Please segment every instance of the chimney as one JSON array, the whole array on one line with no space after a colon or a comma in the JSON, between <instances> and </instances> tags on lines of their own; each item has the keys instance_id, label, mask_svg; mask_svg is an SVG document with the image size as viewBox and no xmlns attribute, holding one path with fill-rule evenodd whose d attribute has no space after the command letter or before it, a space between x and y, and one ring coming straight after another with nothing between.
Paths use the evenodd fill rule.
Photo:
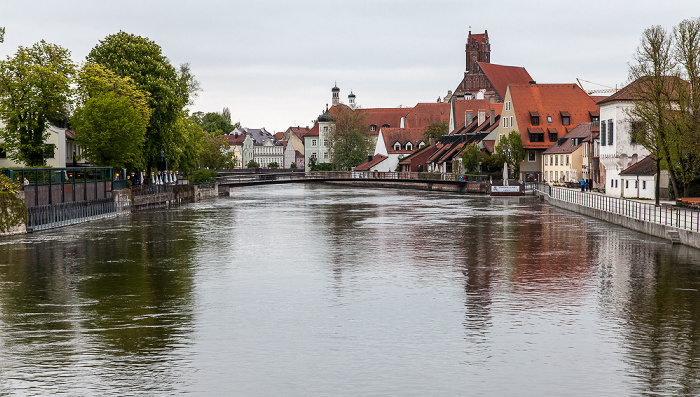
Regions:
<instances>
[{"instance_id":1,"label":"chimney","mask_svg":"<svg viewBox=\"0 0 700 397\"><path fill-rule=\"evenodd\" d=\"M493 125L495 121L495 110L496 109L492 108L490 110L490 121L489 125Z\"/></svg>"},{"instance_id":2,"label":"chimney","mask_svg":"<svg viewBox=\"0 0 700 397\"><path fill-rule=\"evenodd\" d=\"M368 155L368 157L367 162L371 162L373 160L373 156L372 155Z\"/></svg>"},{"instance_id":3,"label":"chimney","mask_svg":"<svg viewBox=\"0 0 700 397\"><path fill-rule=\"evenodd\" d=\"M434 137L432 136L430 136L429 139L429 144L430 146L434 146L436 145L436 141Z\"/></svg>"},{"instance_id":4,"label":"chimney","mask_svg":"<svg viewBox=\"0 0 700 397\"><path fill-rule=\"evenodd\" d=\"M466 111L465 114L465 125L467 126L471 124L473 120L473 115L472 111Z\"/></svg>"},{"instance_id":5,"label":"chimney","mask_svg":"<svg viewBox=\"0 0 700 397\"><path fill-rule=\"evenodd\" d=\"M486 111L484 110L479 110L478 113L478 125L484 124L486 116Z\"/></svg>"}]
</instances>

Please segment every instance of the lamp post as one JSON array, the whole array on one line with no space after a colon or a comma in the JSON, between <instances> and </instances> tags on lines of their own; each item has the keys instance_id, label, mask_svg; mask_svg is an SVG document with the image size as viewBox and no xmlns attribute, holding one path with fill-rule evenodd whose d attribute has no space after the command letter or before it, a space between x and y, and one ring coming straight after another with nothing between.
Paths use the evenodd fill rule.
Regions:
<instances>
[{"instance_id":1,"label":"lamp post","mask_svg":"<svg viewBox=\"0 0 700 397\"><path fill-rule=\"evenodd\" d=\"M45 164L45 145L46 144L42 143L42 168Z\"/></svg>"}]
</instances>

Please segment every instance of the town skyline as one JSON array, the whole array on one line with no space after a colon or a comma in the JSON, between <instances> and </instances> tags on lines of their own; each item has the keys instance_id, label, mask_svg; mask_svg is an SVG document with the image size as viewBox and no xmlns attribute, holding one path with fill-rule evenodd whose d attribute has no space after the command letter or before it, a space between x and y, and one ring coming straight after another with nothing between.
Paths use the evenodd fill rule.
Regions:
<instances>
[{"instance_id":1,"label":"town skyline","mask_svg":"<svg viewBox=\"0 0 700 397\"><path fill-rule=\"evenodd\" d=\"M343 103L352 90L362 108L411 106L417 103L435 101L457 87L463 76L465 65L464 46L470 29L475 34L488 31L492 44L491 63L524 67L538 83L575 83L578 78L609 86L621 86L628 82L627 70L643 30L655 24L670 29L682 20L699 12L700 5L690 0L673 1L663 8L626 1L615 3L594 1L583 6L572 1L556 2L544 1L470 5L455 1L394 3L387 1L332 4L305 0L292 4L271 1L249 4L234 2L230 4L174 2L99 4L73 0L57 4L35 1L11 1L3 6L1 25L6 27L5 41L0 46L0 58L14 54L19 46L30 46L42 39L70 50L75 61L82 61L90 50L107 36L120 30L149 38L158 44L174 65L189 63L203 90L190 110L208 112L229 108L235 121L246 127L282 131L291 125L309 126L331 100L330 89L337 83ZM65 24L57 17L66 16Z\"/></svg>"}]
</instances>

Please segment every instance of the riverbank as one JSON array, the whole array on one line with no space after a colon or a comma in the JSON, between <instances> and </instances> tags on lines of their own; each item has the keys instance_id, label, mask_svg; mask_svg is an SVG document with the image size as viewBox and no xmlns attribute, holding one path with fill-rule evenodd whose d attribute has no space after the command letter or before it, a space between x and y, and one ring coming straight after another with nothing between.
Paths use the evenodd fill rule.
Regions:
<instances>
[{"instance_id":1,"label":"riverbank","mask_svg":"<svg viewBox=\"0 0 700 397\"><path fill-rule=\"evenodd\" d=\"M685 245L700 249L700 211L684 208L676 207L673 201L663 201L658 207L653 203L643 201L610 197L599 193L587 192L581 192L575 189L560 188L543 185L538 185L535 189L535 194L551 205L608 222L636 231Z\"/></svg>"}]
</instances>

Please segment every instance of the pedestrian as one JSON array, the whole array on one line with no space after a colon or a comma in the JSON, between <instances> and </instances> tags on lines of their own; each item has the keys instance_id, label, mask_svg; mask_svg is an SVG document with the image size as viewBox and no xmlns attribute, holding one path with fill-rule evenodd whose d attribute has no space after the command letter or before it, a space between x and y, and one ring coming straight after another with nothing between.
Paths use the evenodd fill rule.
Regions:
<instances>
[{"instance_id":1,"label":"pedestrian","mask_svg":"<svg viewBox=\"0 0 700 397\"><path fill-rule=\"evenodd\" d=\"M590 188L588 180L586 180L585 183L585 188L584 190L586 191L590 191Z\"/></svg>"},{"instance_id":2,"label":"pedestrian","mask_svg":"<svg viewBox=\"0 0 700 397\"><path fill-rule=\"evenodd\" d=\"M581 190L581 192L585 192L585 188L586 184L585 179L582 178L580 182Z\"/></svg>"}]
</instances>

